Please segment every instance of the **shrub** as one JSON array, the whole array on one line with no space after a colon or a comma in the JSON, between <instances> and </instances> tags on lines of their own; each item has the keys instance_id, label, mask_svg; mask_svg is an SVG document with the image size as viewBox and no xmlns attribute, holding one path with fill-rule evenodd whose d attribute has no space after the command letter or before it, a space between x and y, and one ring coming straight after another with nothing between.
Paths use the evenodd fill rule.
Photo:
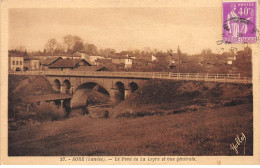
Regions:
<instances>
[{"instance_id":1,"label":"shrub","mask_svg":"<svg viewBox=\"0 0 260 168\"><path fill-rule=\"evenodd\" d=\"M240 99L238 100L232 100L224 103L224 106L233 106L245 103L246 102Z\"/></svg>"},{"instance_id":2,"label":"shrub","mask_svg":"<svg viewBox=\"0 0 260 168\"><path fill-rule=\"evenodd\" d=\"M53 104L44 102L45 103L43 103L38 106L37 105L35 110L36 112L36 120L41 121L51 121L64 119L66 114L65 115L64 109L60 107L59 109L56 105Z\"/></svg>"}]
</instances>

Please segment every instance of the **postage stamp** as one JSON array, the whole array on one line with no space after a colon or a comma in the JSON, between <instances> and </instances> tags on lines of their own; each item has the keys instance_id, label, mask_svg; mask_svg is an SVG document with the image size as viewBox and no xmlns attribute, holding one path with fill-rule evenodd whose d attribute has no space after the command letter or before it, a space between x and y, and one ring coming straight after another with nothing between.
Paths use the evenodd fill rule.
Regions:
<instances>
[{"instance_id":1,"label":"postage stamp","mask_svg":"<svg viewBox=\"0 0 260 168\"><path fill-rule=\"evenodd\" d=\"M256 43L257 41L257 2L255 1L249 1L229 2L225 1L222 3L223 7L222 13L223 19L223 42L228 43Z\"/></svg>"}]
</instances>

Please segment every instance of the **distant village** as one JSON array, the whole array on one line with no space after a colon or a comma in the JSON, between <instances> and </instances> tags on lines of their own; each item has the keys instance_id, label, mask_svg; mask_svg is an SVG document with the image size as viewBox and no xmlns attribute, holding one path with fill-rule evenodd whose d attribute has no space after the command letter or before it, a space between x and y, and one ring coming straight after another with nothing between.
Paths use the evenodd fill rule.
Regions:
<instances>
[{"instance_id":1,"label":"distant village","mask_svg":"<svg viewBox=\"0 0 260 168\"><path fill-rule=\"evenodd\" d=\"M229 51L216 54L209 49L205 49L200 54L189 55L182 52L179 46L176 50L167 50L167 52L159 51L155 49L146 48L142 51L136 50L130 51L123 51L118 53L113 49L109 49L99 50L92 44L84 44L80 38L75 36L69 36L74 40L70 45L69 43L66 51L56 47L58 44L54 38L47 42L46 47L42 53L41 51L28 53L26 49L20 50L19 49L9 50L8 57L9 55L9 71L29 71L39 70L46 71L50 70L63 71L138 71L143 72L148 71L184 73L240 73L244 75L251 76L252 74L251 63L252 65L251 59L252 51L250 47L245 47L244 50L238 51L231 49ZM64 38L64 42L66 45L66 38ZM75 38L75 37L79 39L75 42Z\"/></svg>"}]
</instances>

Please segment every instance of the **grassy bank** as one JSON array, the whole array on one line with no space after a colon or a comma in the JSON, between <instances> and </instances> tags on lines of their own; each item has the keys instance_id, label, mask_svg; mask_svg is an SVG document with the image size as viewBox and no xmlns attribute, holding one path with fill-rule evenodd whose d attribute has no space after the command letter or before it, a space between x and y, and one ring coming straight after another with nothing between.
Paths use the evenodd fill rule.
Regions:
<instances>
[{"instance_id":1,"label":"grassy bank","mask_svg":"<svg viewBox=\"0 0 260 168\"><path fill-rule=\"evenodd\" d=\"M17 130L20 126L39 124L41 123L39 122L58 120L65 118L65 114L62 110L57 108L55 105L47 103L43 103L40 105L36 105L29 101L26 97L35 96L40 96L48 94L53 94L58 93L53 90L50 84L47 79L43 76L29 76L9 75L8 84L8 108L9 130Z\"/></svg>"},{"instance_id":2,"label":"grassy bank","mask_svg":"<svg viewBox=\"0 0 260 168\"><path fill-rule=\"evenodd\" d=\"M141 88L134 93L128 100L124 101L114 108L111 112L111 116L116 117L124 117L152 115L166 115L183 112L191 111L195 111L199 109L208 108L214 108L227 106L231 106L241 104L252 104L253 99L252 92L252 84L243 84L219 83L208 82L184 81L162 80L150 80Z\"/></svg>"},{"instance_id":3,"label":"grassy bank","mask_svg":"<svg viewBox=\"0 0 260 168\"><path fill-rule=\"evenodd\" d=\"M252 106L244 104L230 107L217 108L213 109L206 109L164 116L149 116L134 118L115 118L105 119L99 118L95 119L84 116L71 118L63 121L47 122L40 126L23 129L9 133L9 155L41 156L76 155L86 155L90 156L101 155L191 155L237 155L234 151L230 150L230 143L235 143L235 137L243 132L247 139L245 146L246 155L252 155L253 151L253 123ZM243 145L238 147L239 155L243 155Z\"/></svg>"}]
</instances>

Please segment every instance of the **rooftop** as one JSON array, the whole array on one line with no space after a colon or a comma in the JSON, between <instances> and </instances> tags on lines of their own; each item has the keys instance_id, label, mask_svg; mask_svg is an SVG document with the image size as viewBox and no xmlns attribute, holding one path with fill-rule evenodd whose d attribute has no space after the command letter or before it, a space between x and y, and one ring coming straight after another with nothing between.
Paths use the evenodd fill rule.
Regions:
<instances>
[{"instance_id":1,"label":"rooftop","mask_svg":"<svg viewBox=\"0 0 260 168\"><path fill-rule=\"evenodd\" d=\"M79 71L108 71L109 69L107 67L101 66L83 66L76 69Z\"/></svg>"},{"instance_id":2,"label":"rooftop","mask_svg":"<svg viewBox=\"0 0 260 168\"><path fill-rule=\"evenodd\" d=\"M57 61L48 67L53 68L73 68L79 63L83 61L84 62L88 65L90 66L92 65L85 60L83 59L60 59L58 60Z\"/></svg>"},{"instance_id":3,"label":"rooftop","mask_svg":"<svg viewBox=\"0 0 260 168\"><path fill-rule=\"evenodd\" d=\"M103 63L112 63L112 59L97 59L96 62Z\"/></svg>"},{"instance_id":4,"label":"rooftop","mask_svg":"<svg viewBox=\"0 0 260 168\"><path fill-rule=\"evenodd\" d=\"M11 57L24 57L20 55L15 53L9 53L10 54L7 56Z\"/></svg>"},{"instance_id":5,"label":"rooftop","mask_svg":"<svg viewBox=\"0 0 260 168\"><path fill-rule=\"evenodd\" d=\"M43 65L49 65L60 59L63 59L60 57L55 57L53 58L49 58L43 61L42 64Z\"/></svg>"}]
</instances>

